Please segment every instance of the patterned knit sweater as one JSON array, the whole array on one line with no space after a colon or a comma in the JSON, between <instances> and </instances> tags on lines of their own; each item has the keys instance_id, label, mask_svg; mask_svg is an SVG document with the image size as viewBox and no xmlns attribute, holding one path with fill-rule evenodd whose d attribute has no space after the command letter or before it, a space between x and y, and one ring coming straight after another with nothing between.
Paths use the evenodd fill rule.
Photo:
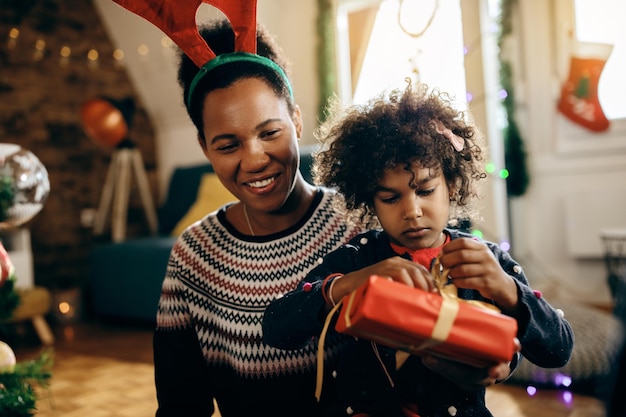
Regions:
<instances>
[{"instance_id":1,"label":"patterned knit sweater","mask_svg":"<svg viewBox=\"0 0 626 417\"><path fill-rule=\"evenodd\" d=\"M157 416L210 416L213 412L213 398L217 401L222 417L264 415L277 417L290 415L311 416L316 414L315 387L315 362L316 346L314 341L300 349L285 351L263 344L261 330L263 314L267 304L293 289L320 260L327 253L349 240L358 230L346 226L339 215L333 210L334 192L320 188L310 209L297 225L278 234L256 237L242 235L225 219L225 206L189 227L176 242L170 255L157 315L157 328L154 335L154 357L157 394L159 405ZM337 347L330 342L328 348L331 359Z\"/></svg>"}]
</instances>

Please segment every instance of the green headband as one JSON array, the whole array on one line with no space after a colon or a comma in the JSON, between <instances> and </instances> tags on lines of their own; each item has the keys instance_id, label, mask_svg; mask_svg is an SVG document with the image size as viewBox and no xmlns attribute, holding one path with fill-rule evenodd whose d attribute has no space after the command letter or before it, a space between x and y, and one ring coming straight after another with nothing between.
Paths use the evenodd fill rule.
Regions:
<instances>
[{"instance_id":1,"label":"green headband","mask_svg":"<svg viewBox=\"0 0 626 417\"><path fill-rule=\"evenodd\" d=\"M187 97L187 106L190 113L191 113L191 101L195 90L201 79L205 77L212 70L222 65L234 62L251 62L260 64L277 72L284 80L289 91L290 96L293 97L293 93L291 85L287 76L281 67L271 60L265 57L255 54L244 52L235 52L231 53L221 54L204 64L191 82Z\"/></svg>"}]
</instances>

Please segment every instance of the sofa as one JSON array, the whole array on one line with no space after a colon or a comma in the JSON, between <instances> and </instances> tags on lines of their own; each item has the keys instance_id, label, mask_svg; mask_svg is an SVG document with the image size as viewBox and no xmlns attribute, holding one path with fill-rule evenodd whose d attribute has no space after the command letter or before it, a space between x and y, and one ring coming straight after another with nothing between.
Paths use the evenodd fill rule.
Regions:
<instances>
[{"instance_id":1,"label":"sofa","mask_svg":"<svg viewBox=\"0 0 626 417\"><path fill-rule=\"evenodd\" d=\"M212 166L207 163L191 166L179 167L175 169L170 179L165 200L157 210L159 227L157 235L130 239L118 243L104 242L94 244L90 252L88 264L89 276L88 286L90 312L95 318L154 323L163 280L170 252L176 239L174 230L181 228L181 220L192 212L193 207L198 208L200 188L210 189L211 185L202 187L206 179L214 176ZM306 181L312 183L311 164L314 147L309 146L300 148L301 156L300 169ZM212 208L204 208L203 212L208 213Z\"/></svg>"}]
</instances>

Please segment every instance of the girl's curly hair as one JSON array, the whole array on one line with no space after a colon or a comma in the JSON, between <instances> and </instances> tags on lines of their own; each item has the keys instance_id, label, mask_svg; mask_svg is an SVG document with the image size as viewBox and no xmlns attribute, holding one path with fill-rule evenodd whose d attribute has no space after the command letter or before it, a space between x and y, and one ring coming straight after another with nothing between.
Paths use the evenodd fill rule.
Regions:
<instances>
[{"instance_id":1,"label":"girl's curly hair","mask_svg":"<svg viewBox=\"0 0 626 417\"><path fill-rule=\"evenodd\" d=\"M486 177L482 164L482 151L479 143L482 139L478 130L466 121L464 113L454 108L448 94L435 90L430 92L426 84L413 85L409 80L406 89L394 89L373 98L364 105L354 105L341 110L338 102L333 103L329 118L315 131L322 147L314 154L313 173L315 182L338 190L344 199L342 209L349 218L371 225L378 224L373 209L373 199L376 188L386 170L403 164L408 170L413 162L417 162L424 168L441 169L451 193L451 219L471 219L474 215L469 206L470 198L478 196L477 181ZM442 125L464 141L463 150L457 151L441 130Z\"/></svg>"}]
</instances>

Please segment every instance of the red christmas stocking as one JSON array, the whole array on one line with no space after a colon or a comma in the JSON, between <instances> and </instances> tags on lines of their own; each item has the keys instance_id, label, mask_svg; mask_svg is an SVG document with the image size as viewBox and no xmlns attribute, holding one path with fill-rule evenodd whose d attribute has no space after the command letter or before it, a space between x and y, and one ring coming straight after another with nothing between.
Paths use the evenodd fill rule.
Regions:
<instances>
[{"instance_id":1,"label":"red christmas stocking","mask_svg":"<svg viewBox=\"0 0 626 417\"><path fill-rule=\"evenodd\" d=\"M562 86L560 98L557 105L558 110L566 117L572 121L594 132L600 132L608 129L610 123L603 112L598 97L598 84L601 73L612 49L612 45L587 43L578 43L575 53L571 58L569 76Z\"/></svg>"}]
</instances>

